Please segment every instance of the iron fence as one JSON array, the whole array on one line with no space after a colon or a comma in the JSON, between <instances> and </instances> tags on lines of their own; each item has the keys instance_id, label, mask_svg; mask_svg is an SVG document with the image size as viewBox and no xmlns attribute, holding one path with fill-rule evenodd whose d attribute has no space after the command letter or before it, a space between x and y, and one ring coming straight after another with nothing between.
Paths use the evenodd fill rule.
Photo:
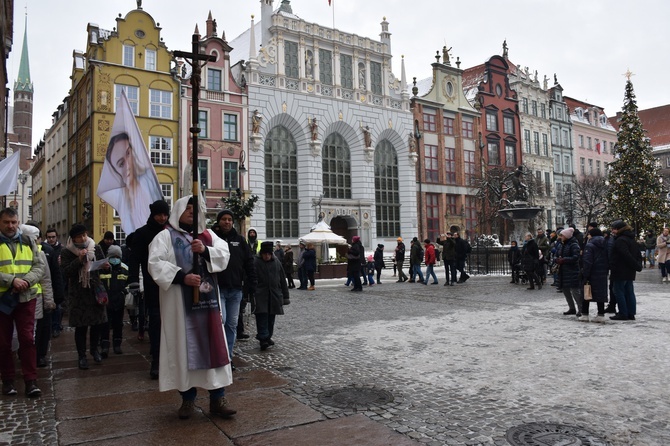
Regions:
<instances>
[{"instance_id":1,"label":"iron fence","mask_svg":"<svg viewBox=\"0 0 670 446\"><path fill-rule=\"evenodd\" d=\"M500 247L474 246L468 256L466 267L468 274L481 275L499 274L504 275L511 274L510 264L508 264L507 255L510 248Z\"/></svg>"}]
</instances>

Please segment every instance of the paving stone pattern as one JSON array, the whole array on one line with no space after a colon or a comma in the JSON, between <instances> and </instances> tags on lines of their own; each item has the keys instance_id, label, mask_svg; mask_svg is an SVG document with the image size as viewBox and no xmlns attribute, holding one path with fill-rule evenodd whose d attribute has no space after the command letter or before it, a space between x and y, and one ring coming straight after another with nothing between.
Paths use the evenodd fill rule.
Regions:
<instances>
[{"instance_id":1,"label":"paving stone pattern","mask_svg":"<svg viewBox=\"0 0 670 446\"><path fill-rule=\"evenodd\" d=\"M227 394L239 412L234 423L206 418L206 400L199 399L195 420L176 422L177 394L157 392L156 382L148 379L146 356L149 345L132 339L136 334L126 329L125 353L85 372L77 371L72 332L65 332L55 343L49 369L40 369L38 382L44 395L36 400L24 398L22 382L18 382L18 397L0 397L0 445L117 444L176 444L191 437L196 424L202 441L214 444L277 445L312 444L341 444L345 437L359 445L395 444L458 445L510 445L506 437L511 428L539 423L567 426L592 434L593 445L670 445L670 386L666 383L670 361L668 334L670 330L670 284L661 284L658 271L645 269L635 285L639 311L635 322L582 323L561 314L567 307L563 296L548 286L537 292L509 284L506 277L473 276L466 284L450 287L398 283L384 270L383 283L352 294L341 280L317 281L315 292L292 290L291 303L277 319L273 347L261 352L257 340L237 342L235 382ZM362 389L361 396L377 391L389 392L392 398L375 404L356 398L346 408L328 404L327 396L343 390ZM438 277L443 283L444 271L438 268ZM249 329L254 331L253 317Z\"/></svg>"}]
</instances>

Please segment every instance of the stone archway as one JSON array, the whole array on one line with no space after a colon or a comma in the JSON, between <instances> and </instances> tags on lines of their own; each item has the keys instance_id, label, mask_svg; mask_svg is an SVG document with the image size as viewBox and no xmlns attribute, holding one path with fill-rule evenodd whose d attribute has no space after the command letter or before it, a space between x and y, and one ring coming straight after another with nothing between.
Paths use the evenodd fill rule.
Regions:
<instances>
[{"instance_id":1,"label":"stone archway","mask_svg":"<svg viewBox=\"0 0 670 446\"><path fill-rule=\"evenodd\" d=\"M358 228L357 221L352 216L337 216L332 218L330 222L331 229L334 233L343 237L350 243L353 236L358 235ZM337 247L337 253L342 256L346 255L349 248L345 245Z\"/></svg>"}]
</instances>

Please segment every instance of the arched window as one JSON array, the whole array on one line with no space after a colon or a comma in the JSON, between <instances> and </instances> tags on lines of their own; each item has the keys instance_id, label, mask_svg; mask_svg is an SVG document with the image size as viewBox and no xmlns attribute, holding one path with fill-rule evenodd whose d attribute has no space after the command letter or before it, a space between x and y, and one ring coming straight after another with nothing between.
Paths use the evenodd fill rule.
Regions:
<instances>
[{"instance_id":1,"label":"arched window","mask_svg":"<svg viewBox=\"0 0 670 446\"><path fill-rule=\"evenodd\" d=\"M270 131L265 141L265 152L266 232L268 239L285 238L294 238L299 237L298 191L297 148L294 138L287 128L278 125Z\"/></svg>"},{"instance_id":2,"label":"arched window","mask_svg":"<svg viewBox=\"0 0 670 446\"><path fill-rule=\"evenodd\" d=\"M322 150L323 155L322 164L324 197L328 198L341 199L351 199L351 171L350 150L344 138L338 133L333 133L327 137Z\"/></svg>"},{"instance_id":3,"label":"arched window","mask_svg":"<svg viewBox=\"0 0 670 446\"><path fill-rule=\"evenodd\" d=\"M400 222L400 209L398 165L397 154L392 144L387 140L382 140L377 145L375 149L375 196L377 237L397 237L401 235Z\"/></svg>"}]
</instances>

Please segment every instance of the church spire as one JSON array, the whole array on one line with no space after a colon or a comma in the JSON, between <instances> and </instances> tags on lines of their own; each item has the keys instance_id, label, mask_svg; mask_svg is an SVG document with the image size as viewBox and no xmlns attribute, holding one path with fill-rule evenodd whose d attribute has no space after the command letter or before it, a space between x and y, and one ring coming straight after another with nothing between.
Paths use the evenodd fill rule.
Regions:
<instances>
[{"instance_id":1,"label":"church spire","mask_svg":"<svg viewBox=\"0 0 670 446\"><path fill-rule=\"evenodd\" d=\"M33 84L30 77L29 58L27 36L27 15L26 13L25 22L25 27L23 43L21 56L18 76L14 86L15 91L33 92Z\"/></svg>"}]
</instances>

